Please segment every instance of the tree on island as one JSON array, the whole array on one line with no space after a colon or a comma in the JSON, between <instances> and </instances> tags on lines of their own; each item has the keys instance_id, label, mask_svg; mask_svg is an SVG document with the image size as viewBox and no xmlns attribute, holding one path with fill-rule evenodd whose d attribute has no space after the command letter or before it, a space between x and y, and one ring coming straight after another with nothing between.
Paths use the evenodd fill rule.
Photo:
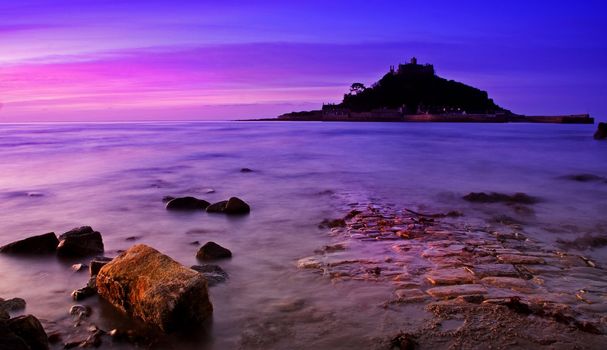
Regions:
<instances>
[{"instance_id":1,"label":"tree on island","mask_svg":"<svg viewBox=\"0 0 607 350\"><path fill-rule=\"evenodd\" d=\"M364 84L356 82L357 83L353 83L350 88L350 94L352 95L356 95L366 90L366 88Z\"/></svg>"},{"instance_id":2,"label":"tree on island","mask_svg":"<svg viewBox=\"0 0 607 350\"><path fill-rule=\"evenodd\" d=\"M401 109L408 114L427 113L438 114L445 113L478 114L510 113L496 104L488 96L487 92L481 90L456 81L444 79L436 75L432 65L422 65L416 63L400 64L397 71L392 69L371 87L367 88L361 83L355 83L351 85L350 92L344 95L344 100L336 107L358 112L370 111L378 109Z\"/></svg>"}]
</instances>

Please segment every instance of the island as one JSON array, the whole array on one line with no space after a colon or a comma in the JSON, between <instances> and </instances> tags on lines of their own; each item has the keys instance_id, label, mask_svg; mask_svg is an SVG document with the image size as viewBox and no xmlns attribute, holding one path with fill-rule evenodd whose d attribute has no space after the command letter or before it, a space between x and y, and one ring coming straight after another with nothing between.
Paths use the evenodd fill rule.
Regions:
<instances>
[{"instance_id":1,"label":"island","mask_svg":"<svg viewBox=\"0 0 607 350\"><path fill-rule=\"evenodd\" d=\"M353 83L341 102L337 104L324 104L320 110L304 111L287 113L272 119L257 119L273 121L319 121L382 122L475 122L498 123L515 122L544 123L594 124L594 119L587 114L550 116L529 116L516 114L499 106L489 97L487 92L459 82L443 78L437 75L432 64L419 64L414 56L408 64L399 64L398 67L391 66L388 72L378 81L368 87L361 83Z\"/></svg>"}]
</instances>

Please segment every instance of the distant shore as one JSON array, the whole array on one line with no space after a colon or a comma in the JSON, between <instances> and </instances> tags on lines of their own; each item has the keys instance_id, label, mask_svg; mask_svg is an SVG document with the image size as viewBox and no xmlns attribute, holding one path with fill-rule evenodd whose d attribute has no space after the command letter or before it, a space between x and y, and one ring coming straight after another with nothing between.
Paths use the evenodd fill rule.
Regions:
<instances>
[{"instance_id":1,"label":"distant shore","mask_svg":"<svg viewBox=\"0 0 607 350\"><path fill-rule=\"evenodd\" d=\"M594 124L594 119L587 114L548 116L529 116L509 114L432 114L398 115L391 113L357 112L352 112L336 114L318 110L320 111L293 112L281 115L276 118L254 119L248 121L312 121L335 122L442 122L465 123L539 123L562 124Z\"/></svg>"}]
</instances>

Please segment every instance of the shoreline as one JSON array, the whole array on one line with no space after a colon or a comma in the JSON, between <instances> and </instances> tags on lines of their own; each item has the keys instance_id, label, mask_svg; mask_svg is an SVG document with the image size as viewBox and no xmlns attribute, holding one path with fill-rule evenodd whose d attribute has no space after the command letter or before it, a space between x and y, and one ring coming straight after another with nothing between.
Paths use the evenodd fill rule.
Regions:
<instances>
[{"instance_id":1,"label":"shoreline","mask_svg":"<svg viewBox=\"0 0 607 350\"><path fill-rule=\"evenodd\" d=\"M371 113L350 113L338 116L325 114L321 111L313 111L309 112L296 112L284 114L276 118L267 118L243 120L237 121L310 121L333 122L387 122L408 123L412 122L421 123L530 123L553 124L594 124L595 120L587 114L573 115L545 116L500 115L481 114L467 115L434 115L430 114L389 116L374 115Z\"/></svg>"}]
</instances>

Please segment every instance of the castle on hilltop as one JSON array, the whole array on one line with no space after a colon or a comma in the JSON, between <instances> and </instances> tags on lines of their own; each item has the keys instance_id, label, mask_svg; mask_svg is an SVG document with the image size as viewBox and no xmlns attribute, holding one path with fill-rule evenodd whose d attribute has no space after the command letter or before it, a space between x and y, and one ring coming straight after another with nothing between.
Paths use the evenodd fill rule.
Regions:
<instances>
[{"instance_id":1,"label":"castle on hilltop","mask_svg":"<svg viewBox=\"0 0 607 350\"><path fill-rule=\"evenodd\" d=\"M434 65L430 64L423 64L425 65L418 64L416 57L412 57L409 63L403 64L399 64L397 69L395 69L395 66L390 66L390 74L394 75L407 74L435 75Z\"/></svg>"}]
</instances>

